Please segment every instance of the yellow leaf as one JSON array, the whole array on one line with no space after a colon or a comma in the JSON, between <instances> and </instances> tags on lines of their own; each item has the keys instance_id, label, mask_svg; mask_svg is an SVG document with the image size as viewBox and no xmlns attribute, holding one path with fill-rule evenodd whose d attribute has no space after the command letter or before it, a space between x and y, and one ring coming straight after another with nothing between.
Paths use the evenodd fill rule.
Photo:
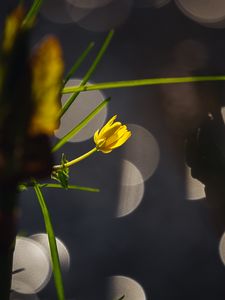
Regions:
<instances>
[{"instance_id":1,"label":"yellow leaf","mask_svg":"<svg viewBox=\"0 0 225 300\"><path fill-rule=\"evenodd\" d=\"M61 48L57 39L53 36L49 36L44 39L35 51L32 57L31 61L32 83L32 96L34 103L34 112L31 120L31 124L29 130L29 134L32 136L42 134L52 135L54 130L58 127L59 123L58 117L61 105L60 102L60 94L64 67Z\"/></svg>"},{"instance_id":2,"label":"yellow leaf","mask_svg":"<svg viewBox=\"0 0 225 300\"><path fill-rule=\"evenodd\" d=\"M20 30L24 15L24 10L22 6L20 4L6 19L3 37L2 47L3 51L8 52L12 49L13 46L16 39L17 35Z\"/></svg>"}]
</instances>

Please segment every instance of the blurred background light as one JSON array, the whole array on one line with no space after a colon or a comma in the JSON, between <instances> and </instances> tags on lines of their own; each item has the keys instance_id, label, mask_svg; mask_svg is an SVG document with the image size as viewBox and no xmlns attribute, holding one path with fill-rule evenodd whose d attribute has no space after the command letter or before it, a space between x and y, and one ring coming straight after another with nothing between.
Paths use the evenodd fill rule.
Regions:
<instances>
[{"instance_id":1,"label":"blurred background light","mask_svg":"<svg viewBox=\"0 0 225 300\"><path fill-rule=\"evenodd\" d=\"M14 291L25 294L34 294L44 288L48 282L51 276L51 270L49 257L48 257L44 248L40 244L33 240L28 238L21 237L17 237L16 242L13 261L13 272L19 269L23 270L19 272L12 275L12 285L11 287Z\"/></svg>"},{"instance_id":2,"label":"blurred background light","mask_svg":"<svg viewBox=\"0 0 225 300\"><path fill-rule=\"evenodd\" d=\"M133 1L131 0L114 0L107 5L102 7L97 8L91 11L87 16L83 18L79 21L77 23L79 26L87 30L97 32L102 32L107 31L113 28L119 27L121 25L126 21L130 14L133 5Z\"/></svg>"},{"instance_id":3,"label":"blurred background light","mask_svg":"<svg viewBox=\"0 0 225 300\"><path fill-rule=\"evenodd\" d=\"M158 165L160 157L160 150L157 142L155 138L148 130L141 126L134 124L127 124L128 128L132 133L132 138L129 139L124 146L124 153L123 158L134 164L141 174L144 181L150 178L154 173Z\"/></svg>"},{"instance_id":4,"label":"blurred background light","mask_svg":"<svg viewBox=\"0 0 225 300\"><path fill-rule=\"evenodd\" d=\"M192 177L191 172L191 167L190 169L187 165L186 168L186 196L187 200L199 200L205 198L205 194L204 185L198 180Z\"/></svg>"},{"instance_id":5,"label":"blurred background light","mask_svg":"<svg viewBox=\"0 0 225 300\"><path fill-rule=\"evenodd\" d=\"M205 45L201 42L197 40L191 39L185 39L180 42L176 44L173 53L173 57L172 61L176 64L176 68L178 68L178 70L190 72L204 68L207 64L208 60L208 54Z\"/></svg>"},{"instance_id":6,"label":"blurred background light","mask_svg":"<svg viewBox=\"0 0 225 300\"><path fill-rule=\"evenodd\" d=\"M41 13L44 17L52 22L65 24L74 22L74 21L70 16L69 11L76 11L77 16L78 20L79 19L78 16L80 13L81 17L83 12L79 11L79 7L77 10L75 10L73 6L68 4L66 0L45 0L47 1L43 1L43 4L41 9Z\"/></svg>"},{"instance_id":7,"label":"blurred background light","mask_svg":"<svg viewBox=\"0 0 225 300\"><path fill-rule=\"evenodd\" d=\"M68 18L75 22L81 21L80 20L88 15L92 10L92 9L78 7L73 4L73 0L67 0L67 14L69 14Z\"/></svg>"},{"instance_id":8,"label":"blurred background light","mask_svg":"<svg viewBox=\"0 0 225 300\"><path fill-rule=\"evenodd\" d=\"M221 110L221 112L224 124L225 124L225 107L222 107Z\"/></svg>"},{"instance_id":9,"label":"blurred background light","mask_svg":"<svg viewBox=\"0 0 225 300\"><path fill-rule=\"evenodd\" d=\"M80 93L77 98L70 107L70 108L64 115L61 120L60 128L55 132L56 137L61 138L66 134L74 127L78 124L98 105L106 98L103 93L97 90L98 91L91 91ZM107 107L105 106L81 131L70 140L70 142L80 142L92 138L96 130L100 129L104 124L106 119L107 113ZM67 86L75 86L80 84L81 80L79 79L73 79L68 82ZM64 95L62 98L62 104L64 104L68 98L68 95Z\"/></svg>"},{"instance_id":10,"label":"blurred background light","mask_svg":"<svg viewBox=\"0 0 225 300\"><path fill-rule=\"evenodd\" d=\"M113 300L121 298L124 294L125 298L124 299L134 300L146 300L146 296L144 291L142 287L138 282L133 279L132 278L119 275L115 276L113 276L109 278L109 289L108 296L107 300Z\"/></svg>"},{"instance_id":11,"label":"blurred background light","mask_svg":"<svg viewBox=\"0 0 225 300\"><path fill-rule=\"evenodd\" d=\"M75 6L81 8L91 9L101 7L106 5L113 1L114 0L69 0L69 2L73 4Z\"/></svg>"},{"instance_id":12,"label":"blurred background light","mask_svg":"<svg viewBox=\"0 0 225 300\"><path fill-rule=\"evenodd\" d=\"M219 245L219 254L220 258L224 265L225 265L225 232L224 232L220 240Z\"/></svg>"},{"instance_id":13,"label":"blurred background light","mask_svg":"<svg viewBox=\"0 0 225 300\"><path fill-rule=\"evenodd\" d=\"M144 183L143 178L140 172L136 166L130 162L126 160L123 160L122 164L121 177L121 181L117 211L116 215L117 217L121 217L129 214L135 210L137 208L141 201L143 197L144 193Z\"/></svg>"},{"instance_id":14,"label":"blurred background light","mask_svg":"<svg viewBox=\"0 0 225 300\"><path fill-rule=\"evenodd\" d=\"M164 6L170 2L172 0L136 0L135 2L135 6L142 7L151 7L160 8Z\"/></svg>"},{"instance_id":15,"label":"blurred background light","mask_svg":"<svg viewBox=\"0 0 225 300\"><path fill-rule=\"evenodd\" d=\"M60 239L56 238L56 242L58 251L60 264L63 271L68 271L70 266L70 256L68 250L64 244ZM43 246L46 251L50 261L51 259L51 257L49 245L48 238L47 234L43 233L40 233L32 235L29 238L37 242Z\"/></svg>"},{"instance_id":16,"label":"blurred background light","mask_svg":"<svg viewBox=\"0 0 225 300\"><path fill-rule=\"evenodd\" d=\"M225 1L223 0L197 0L199 1L193 0L175 0L175 2L180 10L189 18L206 26L214 26L223 27L225 24Z\"/></svg>"}]
</instances>

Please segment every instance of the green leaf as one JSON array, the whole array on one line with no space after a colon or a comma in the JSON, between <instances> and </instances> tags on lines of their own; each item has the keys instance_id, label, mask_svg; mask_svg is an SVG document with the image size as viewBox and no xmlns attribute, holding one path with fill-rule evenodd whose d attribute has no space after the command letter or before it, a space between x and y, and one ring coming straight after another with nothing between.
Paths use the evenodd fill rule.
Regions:
<instances>
[{"instance_id":1,"label":"green leaf","mask_svg":"<svg viewBox=\"0 0 225 300\"><path fill-rule=\"evenodd\" d=\"M106 50L109 45L114 33L114 30L111 30L108 34L95 59L85 75L82 80L80 84L81 87L85 85L88 81L98 65L102 58ZM63 116L70 106L72 104L79 94L79 92L74 92L69 98L63 106L60 113L60 118Z\"/></svg>"},{"instance_id":2,"label":"green leaf","mask_svg":"<svg viewBox=\"0 0 225 300\"><path fill-rule=\"evenodd\" d=\"M65 162L66 163L68 162L65 157L64 152L62 155L61 161L61 165L62 167L56 170L53 170L52 175L51 173L51 178L61 183L61 187L66 189L68 188L69 174L69 168L65 166Z\"/></svg>"},{"instance_id":3,"label":"green leaf","mask_svg":"<svg viewBox=\"0 0 225 300\"><path fill-rule=\"evenodd\" d=\"M41 209L45 224L46 230L48 237L51 255L53 271L55 285L57 293L58 299L59 300L65 300L63 283L62 278L61 270L58 253L55 236L50 216L45 200L39 185L35 180L34 183L34 189L36 193Z\"/></svg>"},{"instance_id":4,"label":"green leaf","mask_svg":"<svg viewBox=\"0 0 225 300\"><path fill-rule=\"evenodd\" d=\"M58 150L68 141L80 131L96 114L102 110L105 105L107 105L110 99L111 98L108 98L101 103L85 118L69 132L62 138L60 139L56 145L52 148L52 152L54 152Z\"/></svg>"},{"instance_id":5,"label":"green leaf","mask_svg":"<svg viewBox=\"0 0 225 300\"><path fill-rule=\"evenodd\" d=\"M90 85L80 86L66 87L62 90L62 94L75 93L86 91L98 90L111 89L119 88L132 87L144 86L153 85L170 84L185 83L200 82L221 81L225 81L225 76L223 75L219 75L217 76L201 76L185 77L163 78L154 78L137 80L123 81L112 82L100 83Z\"/></svg>"},{"instance_id":6,"label":"green leaf","mask_svg":"<svg viewBox=\"0 0 225 300\"><path fill-rule=\"evenodd\" d=\"M68 81L74 74L83 62L91 50L94 46L94 42L91 42L88 46L82 53L75 62L66 76L63 83L63 87L65 86Z\"/></svg>"}]
</instances>

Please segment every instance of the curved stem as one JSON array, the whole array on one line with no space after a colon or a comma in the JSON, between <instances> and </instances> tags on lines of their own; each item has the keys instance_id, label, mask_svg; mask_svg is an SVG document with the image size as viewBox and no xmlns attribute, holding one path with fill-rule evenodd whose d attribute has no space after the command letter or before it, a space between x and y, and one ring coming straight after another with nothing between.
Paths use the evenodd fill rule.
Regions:
<instances>
[{"instance_id":1,"label":"curved stem","mask_svg":"<svg viewBox=\"0 0 225 300\"><path fill-rule=\"evenodd\" d=\"M65 167L69 167L83 160L88 157L92 154L97 151L97 148L95 147L86 153L66 163L62 165L57 165L53 166L54 171L55 170Z\"/></svg>"}]
</instances>

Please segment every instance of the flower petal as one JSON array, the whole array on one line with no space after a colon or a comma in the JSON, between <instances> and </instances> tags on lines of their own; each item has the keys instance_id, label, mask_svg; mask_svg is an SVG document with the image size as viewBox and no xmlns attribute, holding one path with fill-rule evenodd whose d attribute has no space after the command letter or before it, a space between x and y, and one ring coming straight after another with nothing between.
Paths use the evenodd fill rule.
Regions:
<instances>
[{"instance_id":1,"label":"flower petal","mask_svg":"<svg viewBox=\"0 0 225 300\"><path fill-rule=\"evenodd\" d=\"M111 136L121 127L121 123L119 122L117 122L113 124L107 128L102 128L104 129L100 130L99 134L99 138L105 138L107 139Z\"/></svg>"},{"instance_id":2,"label":"flower petal","mask_svg":"<svg viewBox=\"0 0 225 300\"><path fill-rule=\"evenodd\" d=\"M115 130L115 133L108 138L106 142L106 145L109 146L114 143L118 140L127 132L127 128L126 125L122 125L124 126L120 126L116 132Z\"/></svg>"},{"instance_id":3,"label":"flower petal","mask_svg":"<svg viewBox=\"0 0 225 300\"><path fill-rule=\"evenodd\" d=\"M121 146L122 145L130 138L131 134L130 130L129 132L128 130L120 139L113 144L110 145L110 149L114 149Z\"/></svg>"},{"instance_id":4,"label":"flower petal","mask_svg":"<svg viewBox=\"0 0 225 300\"><path fill-rule=\"evenodd\" d=\"M101 149L100 151L104 153L104 154L108 154L108 153L112 152L112 149Z\"/></svg>"},{"instance_id":5,"label":"flower petal","mask_svg":"<svg viewBox=\"0 0 225 300\"><path fill-rule=\"evenodd\" d=\"M99 136L99 130L97 130L94 135L94 141L97 145L98 142Z\"/></svg>"},{"instance_id":6,"label":"flower petal","mask_svg":"<svg viewBox=\"0 0 225 300\"><path fill-rule=\"evenodd\" d=\"M113 124L117 117L117 115L114 115L106 124L104 127L107 126L111 126Z\"/></svg>"},{"instance_id":7,"label":"flower petal","mask_svg":"<svg viewBox=\"0 0 225 300\"><path fill-rule=\"evenodd\" d=\"M114 122L117 116L115 115L99 130L95 132L94 137L94 141L96 145L97 150L102 152L105 153L109 153L114 149L124 144L131 135L131 132L127 130L127 126L123 125L119 122Z\"/></svg>"}]
</instances>

